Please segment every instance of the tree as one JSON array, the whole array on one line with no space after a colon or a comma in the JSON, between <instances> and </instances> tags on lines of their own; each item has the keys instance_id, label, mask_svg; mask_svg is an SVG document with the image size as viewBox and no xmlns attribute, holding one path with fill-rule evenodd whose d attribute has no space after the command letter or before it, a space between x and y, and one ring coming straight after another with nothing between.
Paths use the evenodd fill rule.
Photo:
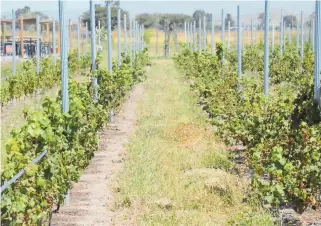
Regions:
<instances>
[{"instance_id":1,"label":"tree","mask_svg":"<svg viewBox=\"0 0 321 226\"><path fill-rule=\"evenodd\" d=\"M120 7L120 1L118 0L109 0L108 2L108 0L106 1L105 2L106 7L109 1L110 5L111 3L111 7L116 7L114 8Z\"/></svg>"},{"instance_id":2,"label":"tree","mask_svg":"<svg viewBox=\"0 0 321 226\"><path fill-rule=\"evenodd\" d=\"M297 23L297 19L296 16L292 15L287 15L283 17L284 22L286 27L296 27Z\"/></svg>"},{"instance_id":3,"label":"tree","mask_svg":"<svg viewBox=\"0 0 321 226\"><path fill-rule=\"evenodd\" d=\"M146 27L144 28L156 27L156 25L159 29L164 30L165 28L165 20L168 20L170 24L171 22L175 24L176 28L183 28L184 26L184 22L191 22L193 18L189 16L184 14L166 14L156 13L152 14L144 13L143 14L139 14L136 18L138 22L138 23L142 24Z\"/></svg>"},{"instance_id":4,"label":"tree","mask_svg":"<svg viewBox=\"0 0 321 226\"><path fill-rule=\"evenodd\" d=\"M41 12L37 11L32 12L30 7L29 6L25 6L25 7L17 9L15 13L16 18L20 18L18 17L23 16L25 19L34 18L38 15L39 15L40 19L48 19L49 17L45 14Z\"/></svg>"},{"instance_id":5,"label":"tree","mask_svg":"<svg viewBox=\"0 0 321 226\"><path fill-rule=\"evenodd\" d=\"M18 8L15 13L16 18L18 18L23 15L29 14L31 12L31 8L28 6L23 7L25 8Z\"/></svg>"},{"instance_id":6,"label":"tree","mask_svg":"<svg viewBox=\"0 0 321 226\"><path fill-rule=\"evenodd\" d=\"M225 23L225 28L228 28L228 21L230 21L230 26L233 27L235 26L235 22L232 17L231 14L227 13L229 14L226 14Z\"/></svg>"},{"instance_id":7,"label":"tree","mask_svg":"<svg viewBox=\"0 0 321 226\"><path fill-rule=\"evenodd\" d=\"M202 19L206 13L205 12L204 10L196 10L193 14L193 16L192 16L194 20L195 22L196 20L196 27L199 27L199 21L200 17L202 21Z\"/></svg>"},{"instance_id":8,"label":"tree","mask_svg":"<svg viewBox=\"0 0 321 226\"><path fill-rule=\"evenodd\" d=\"M96 28L98 25L98 21L100 21L101 27L107 28L107 11L106 13L107 7L105 6L99 5L95 5L95 20L96 18L95 24ZM117 25L117 12L118 6L116 7L114 7L116 1L112 4L111 11L111 29L114 30ZM81 18L83 23L88 23L88 28L90 31L90 13L91 12L87 11L83 13ZM129 19L128 12L124 10L121 9L121 24L123 24L124 16L126 13L127 17L127 24L129 27Z\"/></svg>"},{"instance_id":9,"label":"tree","mask_svg":"<svg viewBox=\"0 0 321 226\"><path fill-rule=\"evenodd\" d=\"M258 29L263 29L264 28L265 20L265 13L263 12L259 14L258 19L260 22L259 27L258 25ZM269 20L269 23L271 23L271 17Z\"/></svg>"},{"instance_id":10,"label":"tree","mask_svg":"<svg viewBox=\"0 0 321 226\"><path fill-rule=\"evenodd\" d=\"M263 28L264 27L265 17L265 13L263 12L259 14L258 19L260 21L259 28Z\"/></svg>"}]
</instances>

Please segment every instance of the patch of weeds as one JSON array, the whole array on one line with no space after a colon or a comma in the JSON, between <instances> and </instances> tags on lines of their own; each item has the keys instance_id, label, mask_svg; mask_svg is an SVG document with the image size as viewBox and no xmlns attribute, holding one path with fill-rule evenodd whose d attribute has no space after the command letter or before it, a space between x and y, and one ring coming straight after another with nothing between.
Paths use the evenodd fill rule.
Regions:
<instances>
[{"instance_id":1,"label":"patch of weeds","mask_svg":"<svg viewBox=\"0 0 321 226\"><path fill-rule=\"evenodd\" d=\"M232 166L232 162L231 162L227 153L225 153L222 151L220 151L212 150L207 152L203 155L202 162L203 166L207 168L219 169L230 170Z\"/></svg>"},{"instance_id":2,"label":"patch of weeds","mask_svg":"<svg viewBox=\"0 0 321 226\"><path fill-rule=\"evenodd\" d=\"M240 212L236 213L235 215L231 217L227 224L227 225L240 226L250 226L254 225L261 226L273 226L274 224L273 219L270 214L267 213L262 210L260 211L256 210L254 211L250 209L245 209Z\"/></svg>"},{"instance_id":3,"label":"patch of weeds","mask_svg":"<svg viewBox=\"0 0 321 226\"><path fill-rule=\"evenodd\" d=\"M125 196L122 201L121 203L123 204L120 204L124 207L130 207L132 203L129 197L127 196Z\"/></svg>"}]
</instances>

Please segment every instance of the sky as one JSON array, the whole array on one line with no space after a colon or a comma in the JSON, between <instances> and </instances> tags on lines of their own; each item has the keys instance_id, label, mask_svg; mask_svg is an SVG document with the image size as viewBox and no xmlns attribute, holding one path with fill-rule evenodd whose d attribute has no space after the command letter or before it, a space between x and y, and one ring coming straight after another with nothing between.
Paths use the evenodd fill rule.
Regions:
<instances>
[{"instance_id":1,"label":"sky","mask_svg":"<svg viewBox=\"0 0 321 226\"><path fill-rule=\"evenodd\" d=\"M256 15L261 12L264 12L264 0L250 1L173 1L168 0L162 1L137 1L131 0L123 1L121 0L121 8L129 12L131 16L134 16L141 13L182 13L192 15L195 10L199 9L204 10L209 13L213 13L219 18L221 14L221 10L224 9L224 12L236 15L236 8L238 4L240 7L241 15L247 16L250 15ZM25 6L26 5L30 6L32 11L40 11L48 15L49 17L58 19L58 0L54 1L50 0L35 1L35 0L30 1L24 0L1 0L1 17L11 18L11 11ZM304 11L305 15L309 15L314 11L315 1L310 0L298 1L292 1L288 0L284 1L279 1L275 0L269 2L270 6L271 12L275 13L280 11L280 9L284 9L284 14L290 13L295 15L299 15L300 11ZM85 11L89 11L89 0L70 0L66 2L66 9L68 17L72 19L75 19ZM93 2L96 4L104 4L103 0L98 0Z\"/></svg>"}]
</instances>

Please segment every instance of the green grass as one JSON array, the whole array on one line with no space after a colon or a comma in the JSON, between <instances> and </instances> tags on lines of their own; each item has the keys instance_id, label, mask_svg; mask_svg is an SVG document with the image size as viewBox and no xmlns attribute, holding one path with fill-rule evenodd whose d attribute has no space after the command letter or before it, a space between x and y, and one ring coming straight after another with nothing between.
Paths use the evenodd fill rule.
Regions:
<instances>
[{"instance_id":1,"label":"green grass","mask_svg":"<svg viewBox=\"0 0 321 226\"><path fill-rule=\"evenodd\" d=\"M4 62L6 63L1 62L1 78L3 78L11 75L12 73L12 63L11 61L9 62ZM22 67L22 61L17 61L16 64L16 70L19 70L20 67Z\"/></svg>"},{"instance_id":2,"label":"green grass","mask_svg":"<svg viewBox=\"0 0 321 226\"><path fill-rule=\"evenodd\" d=\"M125 217L131 219L133 225L254 225L273 225L269 215L257 208L243 203L243 199L247 189L246 181L228 172L232 165L225 147L213 134L207 121L208 117L197 105L197 100L180 74L175 69L171 61L161 60L149 71L148 79L145 85L144 98L140 101L137 113L139 119L136 130L127 148L128 154L123 171L120 174L115 190L119 191L118 196L119 200L118 207L127 209Z\"/></svg>"}]
</instances>

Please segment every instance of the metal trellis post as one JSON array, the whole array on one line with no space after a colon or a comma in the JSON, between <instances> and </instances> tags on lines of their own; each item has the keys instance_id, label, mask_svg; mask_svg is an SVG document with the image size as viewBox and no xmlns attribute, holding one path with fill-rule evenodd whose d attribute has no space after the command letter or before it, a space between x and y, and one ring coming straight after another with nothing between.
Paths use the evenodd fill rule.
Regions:
<instances>
[{"instance_id":1,"label":"metal trellis post","mask_svg":"<svg viewBox=\"0 0 321 226\"><path fill-rule=\"evenodd\" d=\"M202 36L201 32L202 34L201 27L201 18L199 18L199 32L198 37L199 35L198 40L198 42L199 46L198 44L199 52L203 51L202 50L202 45L201 47L202 42L201 41L202 37L200 36Z\"/></svg>"},{"instance_id":2,"label":"metal trellis post","mask_svg":"<svg viewBox=\"0 0 321 226\"><path fill-rule=\"evenodd\" d=\"M203 45L204 43L204 50L206 53L207 49L207 39L206 24L206 16L204 16L203 19L203 29L204 41Z\"/></svg>"},{"instance_id":3,"label":"metal trellis post","mask_svg":"<svg viewBox=\"0 0 321 226\"><path fill-rule=\"evenodd\" d=\"M320 94L320 83L321 63L321 4L320 0L316 0L315 7L315 36L314 40L315 42L314 46L315 50L314 49L315 54L314 75L314 100L320 105L321 105Z\"/></svg>"},{"instance_id":4,"label":"metal trellis post","mask_svg":"<svg viewBox=\"0 0 321 226\"><path fill-rule=\"evenodd\" d=\"M280 30L280 52L282 56L283 52L283 45L284 47L283 38L283 31L284 33L283 26L283 10L281 10L281 15Z\"/></svg>"},{"instance_id":5,"label":"metal trellis post","mask_svg":"<svg viewBox=\"0 0 321 226\"><path fill-rule=\"evenodd\" d=\"M224 62L224 50L225 34L225 22L224 11L222 8L222 12L221 19L222 21L221 28L222 44L222 50L223 48L222 55L222 66Z\"/></svg>"},{"instance_id":6,"label":"metal trellis post","mask_svg":"<svg viewBox=\"0 0 321 226\"><path fill-rule=\"evenodd\" d=\"M78 61L80 61L80 18L78 18L77 33L77 55L78 53L77 58L78 56Z\"/></svg>"},{"instance_id":7,"label":"metal trellis post","mask_svg":"<svg viewBox=\"0 0 321 226\"><path fill-rule=\"evenodd\" d=\"M230 21L228 21L228 50L230 50Z\"/></svg>"},{"instance_id":8,"label":"metal trellis post","mask_svg":"<svg viewBox=\"0 0 321 226\"><path fill-rule=\"evenodd\" d=\"M304 30L303 17L303 11L301 11L301 61L303 61L304 55L304 32L303 28Z\"/></svg>"},{"instance_id":9,"label":"metal trellis post","mask_svg":"<svg viewBox=\"0 0 321 226\"><path fill-rule=\"evenodd\" d=\"M211 23L212 27L211 25L212 31L212 49L211 47L212 51L212 56L216 55L215 54L215 23L214 14L212 14L212 25Z\"/></svg>"},{"instance_id":10,"label":"metal trellis post","mask_svg":"<svg viewBox=\"0 0 321 226\"><path fill-rule=\"evenodd\" d=\"M238 31L237 29L238 34L238 38L237 49L238 61L237 74L239 78L242 76L242 64L241 47L241 30L240 13L240 8L241 7L237 6L237 25Z\"/></svg>"},{"instance_id":11,"label":"metal trellis post","mask_svg":"<svg viewBox=\"0 0 321 226\"><path fill-rule=\"evenodd\" d=\"M194 52L198 51L197 50L197 36L196 25L196 21L193 21L193 45L194 43L193 48Z\"/></svg>"},{"instance_id":12,"label":"metal trellis post","mask_svg":"<svg viewBox=\"0 0 321 226\"><path fill-rule=\"evenodd\" d=\"M118 67L122 66L121 65L121 37L120 39L121 35L121 10L118 6L117 11L117 30L118 46Z\"/></svg>"},{"instance_id":13,"label":"metal trellis post","mask_svg":"<svg viewBox=\"0 0 321 226\"><path fill-rule=\"evenodd\" d=\"M124 14L124 47L125 57L127 57L127 50L128 52L127 47L127 16L128 15Z\"/></svg>"},{"instance_id":14,"label":"metal trellis post","mask_svg":"<svg viewBox=\"0 0 321 226\"><path fill-rule=\"evenodd\" d=\"M16 73L16 38L15 33L17 32L15 31L16 25L16 19L15 12L16 11L12 10L12 74L15 75Z\"/></svg>"},{"instance_id":15,"label":"metal trellis post","mask_svg":"<svg viewBox=\"0 0 321 226\"><path fill-rule=\"evenodd\" d=\"M264 95L267 96L268 96L269 86L269 9L268 0L265 0L265 22L264 41Z\"/></svg>"},{"instance_id":16,"label":"metal trellis post","mask_svg":"<svg viewBox=\"0 0 321 226\"><path fill-rule=\"evenodd\" d=\"M185 20L184 22L184 41L186 44L187 40L187 24Z\"/></svg>"},{"instance_id":17,"label":"metal trellis post","mask_svg":"<svg viewBox=\"0 0 321 226\"><path fill-rule=\"evenodd\" d=\"M36 46L37 44L36 51L36 71L38 75L40 72L40 18L38 14L36 18L36 23L37 37Z\"/></svg>"},{"instance_id":18,"label":"metal trellis post","mask_svg":"<svg viewBox=\"0 0 321 226\"><path fill-rule=\"evenodd\" d=\"M254 43L254 38L253 25L253 21L251 18L251 45L255 44Z\"/></svg>"},{"instance_id":19,"label":"metal trellis post","mask_svg":"<svg viewBox=\"0 0 321 226\"><path fill-rule=\"evenodd\" d=\"M52 38L53 40L53 49L54 61L54 65L56 65L57 60L56 45L56 22L57 21L53 20L53 34L52 32L53 36Z\"/></svg>"},{"instance_id":20,"label":"metal trellis post","mask_svg":"<svg viewBox=\"0 0 321 226\"><path fill-rule=\"evenodd\" d=\"M85 33L86 37L86 54L87 56L89 51L88 50L89 47L88 46L88 24L86 21L86 35Z\"/></svg>"},{"instance_id":21,"label":"metal trellis post","mask_svg":"<svg viewBox=\"0 0 321 226\"><path fill-rule=\"evenodd\" d=\"M64 2L63 0L59 0L58 5L59 3L59 13L60 35L60 52L61 62L60 66L61 70L62 94L62 109L64 113L68 112L69 110L69 104L68 83L68 51L67 53L68 38L66 30L68 30L66 20L65 10L64 6ZM65 203L65 205L69 206L70 204L70 191L69 188L66 192Z\"/></svg>"},{"instance_id":22,"label":"metal trellis post","mask_svg":"<svg viewBox=\"0 0 321 226\"><path fill-rule=\"evenodd\" d=\"M96 69L96 37L95 18L95 9L93 4L93 0L90 0L90 15L91 41L91 48L92 66L92 71L95 71ZM95 74L93 79L94 95L94 101L97 102L98 100L98 84L96 75Z\"/></svg>"},{"instance_id":23,"label":"metal trellis post","mask_svg":"<svg viewBox=\"0 0 321 226\"><path fill-rule=\"evenodd\" d=\"M112 43L111 26L111 8L110 3L111 2L107 1L107 14L106 12L107 18L107 39L108 57L108 70L111 74L113 70L112 67Z\"/></svg>"},{"instance_id":24,"label":"metal trellis post","mask_svg":"<svg viewBox=\"0 0 321 226\"><path fill-rule=\"evenodd\" d=\"M299 24L298 19L297 17L296 23L297 27L296 25L296 51L297 55L299 51L299 44L300 40L299 31Z\"/></svg>"},{"instance_id":25,"label":"metal trellis post","mask_svg":"<svg viewBox=\"0 0 321 226\"><path fill-rule=\"evenodd\" d=\"M101 29L100 31L101 28L101 24L99 19L98 21L98 46L101 46Z\"/></svg>"}]
</instances>

